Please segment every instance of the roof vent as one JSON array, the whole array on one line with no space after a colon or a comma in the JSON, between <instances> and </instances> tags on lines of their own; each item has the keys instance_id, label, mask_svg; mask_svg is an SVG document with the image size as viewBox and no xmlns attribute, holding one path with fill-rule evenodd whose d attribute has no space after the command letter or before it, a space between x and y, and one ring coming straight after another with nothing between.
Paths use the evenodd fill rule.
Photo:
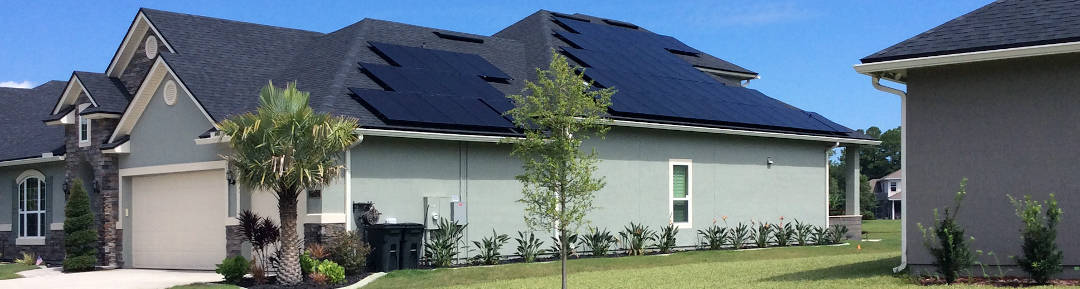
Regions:
<instances>
[{"instance_id":1,"label":"roof vent","mask_svg":"<svg viewBox=\"0 0 1080 289\"><path fill-rule=\"evenodd\" d=\"M144 46L145 56L149 59L154 59L158 54L158 42L155 36L149 35L145 41Z\"/></svg>"},{"instance_id":2,"label":"roof vent","mask_svg":"<svg viewBox=\"0 0 1080 289\"><path fill-rule=\"evenodd\" d=\"M604 22L610 25L622 27L631 29L635 29L635 30L639 28L639 26L626 22L608 19L603 19L603 23Z\"/></svg>"},{"instance_id":3,"label":"roof vent","mask_svg":"<svg viewBox=\"0 0 1080 289\"><path fill-rule=\"evenodd\" d=\"M432 32L440 38L451 40L468 42L477 43L482 43L485 41L480 38L467 36L463 35L452 34L436 31Z\"/></svg>"},{"instance_id":4,"label":"roof vent","mask_svg":"<svg viewBox=\"0 0 1080 289\"><path fill-rule=\"evenodd\" d=\"M174 105L176 103L177 95L177 87L176 83L172 80L168 80L165 84L163 90L163 99L166 104L170 106Z\"/></svg>"},{"instance_id":5,"label":"roof vent","mask_svg":"<svg viewBox=\"0 0 1080 289\"><path fill-rule=\"evenodd\" d=\"M591 22L589 19L572 15L561 13L555 12L551 12L551 15L558 17L575 20L586 22Z\"/></svg>"}]
</instances>

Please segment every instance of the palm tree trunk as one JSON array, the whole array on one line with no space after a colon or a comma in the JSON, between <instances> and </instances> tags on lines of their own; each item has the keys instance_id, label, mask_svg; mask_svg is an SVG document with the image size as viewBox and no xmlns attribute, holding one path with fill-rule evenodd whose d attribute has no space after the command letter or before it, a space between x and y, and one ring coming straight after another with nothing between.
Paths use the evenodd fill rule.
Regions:
<instances>
[{"instance_id":1,"label":"palm tree trunk","mask_svg":"<svg viewBox=\"0 0 1080 289\"><path fill-rule=\"evenodd\" d=\"M283 250L284 256L277 256L281 261L278 270L277 281L282 285L289 286L299 284L303 279L299 261L299 256L300 248L296 229L298 189L294 188L283 188L278 193L279 204L278 202L279 216L281 222L280 233L281 233L280 240Z\"/></svg>"}]
</instances>

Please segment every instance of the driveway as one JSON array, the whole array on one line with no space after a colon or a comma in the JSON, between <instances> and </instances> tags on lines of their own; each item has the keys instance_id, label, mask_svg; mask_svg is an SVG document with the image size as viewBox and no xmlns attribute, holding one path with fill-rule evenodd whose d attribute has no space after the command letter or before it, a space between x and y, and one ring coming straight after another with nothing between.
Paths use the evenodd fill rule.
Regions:
<instances>
[{"instance_id":1,"label":"driveway","mask_svg":"<svg viewBox=\"0 0 1080 289\"><path fill-rule=\"evenodd\" d=\"M149 289L168 288L172 286L203 282L215 282L223 280L220 274L209 271L152 270L146 269L122 269L77 273L61 273L58 268L49 268L18 272L25 277L21 278L0 281L0 288L105 288L128 289Z\"/></svg>"}]
</instances>

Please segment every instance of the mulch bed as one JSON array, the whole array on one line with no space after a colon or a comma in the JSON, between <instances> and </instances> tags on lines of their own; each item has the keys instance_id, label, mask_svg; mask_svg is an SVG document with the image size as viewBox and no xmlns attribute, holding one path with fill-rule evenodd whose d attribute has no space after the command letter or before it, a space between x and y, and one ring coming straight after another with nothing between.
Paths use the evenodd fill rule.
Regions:
<instances>
[{"instance_id":1,"label":"mulch bed","mask_svg":"<svg viewBox=\"0 0 1080 289\"><path fill-rule=\"evenodd\" d=\"M961 277L956 280L955 284L986 285L997 287L1029 287L1041 285L1035 283L1033 279L1011 277L1001 278L973 278ZM1059 280L1051 280L1049 285L1060 286L1080 286L1080 280L1074 279L1061 279ZM922 285L945 285L945 279L929 277L923 277L918 279L918 283Z\"/></svg>"},{"instance_id":2,"label":"mulch bed","mask_svg":"<svg viewBox=\"0 0 1080 289\"><path fill-rule=\"evenodd\" d=\"M339 284L331 284L323 285L317 284L310 279L305 277L303 282L294 286L284 286L276 283L276 277L268 277L267 283L257 285L253 278L245 278L240 282L235 285L251 289L307 289L342 288L354 284L358 282L369 275L371 273L364 273L357 275L346 275L346 281ZM224 284L221 281L217 283Z\"/></svg>"}]
</instances>

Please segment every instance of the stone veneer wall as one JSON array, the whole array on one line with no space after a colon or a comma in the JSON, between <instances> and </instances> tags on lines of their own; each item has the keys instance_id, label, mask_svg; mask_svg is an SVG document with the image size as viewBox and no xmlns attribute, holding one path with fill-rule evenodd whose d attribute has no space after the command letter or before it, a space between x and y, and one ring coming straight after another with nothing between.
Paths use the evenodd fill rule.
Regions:
<instances>
[{"instance_id":1,"label":"stone veneer wall","mask_svg":"<svg viewBox=\"0 0 1080 289\"><path fill-rule=\"evenodd\" d=\"M331 223L327 224L311 223L304 223L304 242L305 246L317 243L325 243L329 242L331 238L345 232L345 223Z\"/></svg>"},{"instance_id":2,"label":"stone veneer wall","mask_svg":"<svg viewBox=\"0 0 1080 289\"><path fill-rule=\"evenodd\" d=\"M96 119L92 121L90 146L84 147L79 147L78 134L78 125L66 125L66 175L65 182L71 183L83 166L89 165L93 173L93 181L84 185L88 191L94 190L94 184L97 184L96 194L92 192L91 206L97 224L99 248L98 253L99 265L119 267L123 265L122 250L122 230L116 227L119 217L119 182L117 156L102 153L100 145L107 141L119 120L115 119ZM80 97L80 102L86 102L85 97Z\"/></svg>"},{"instance_id":3,"label":"stone veneer wall","mask_svg":"<svg viewBox=\"0 0 1080 289\"><path fill-rule=\"evenodd\" d=\"M225 227L226 241L226 256L229 257L239 256L242 255L242 246L244 241L245 241L243 237L240 233L240 225L230 225Z\"/></svg>"},{"instance_id":4,"label":"stone veneer wall","mask_svg":"<svg viewBox=\"0 0 1080 289\"><path fill-rule=\"evenodd\" d=\"M829 216L829 226L837 225L841 225L848 228L848 232L845 237L850 240L861 240L862 235L862 231L861 227L862 223L862 215L845 215L841 216Z\"/></svg>"},{"instance_id":5,"label":"stone veneer wall","mask_svg":"<svg viewBox=\"0 0 1080 289\"><path fill-rule=\"evenodd\" d=\"M42 258L46 263L55 264L60 264L64 258L65 254L64 249L64 230L51 230L46 234L46 245L22 246L15 245L14 238L9 238L15 231L4 231L0 232L0 248L2 248L2 259L7 260L13 260L18 258L22 258L22 253L31 253Z\"/></svg>"}]
</instances>

